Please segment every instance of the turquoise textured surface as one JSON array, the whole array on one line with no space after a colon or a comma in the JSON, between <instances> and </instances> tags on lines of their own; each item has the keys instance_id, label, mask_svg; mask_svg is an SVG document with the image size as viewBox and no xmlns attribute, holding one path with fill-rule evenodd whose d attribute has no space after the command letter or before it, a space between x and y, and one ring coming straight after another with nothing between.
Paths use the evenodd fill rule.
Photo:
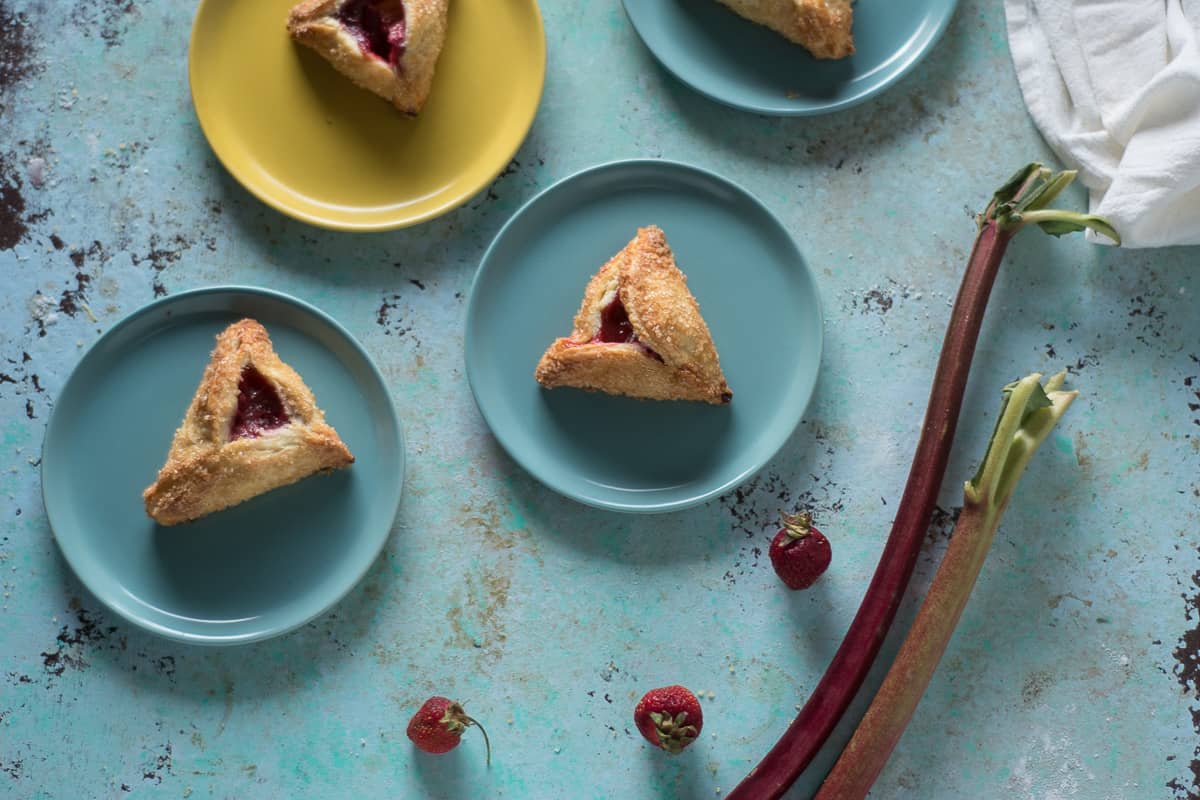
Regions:
<instances>
[{"instance_id":1,"label":"turquoise textured surface","mask_svg":"<svg viewBox=\"0 0 1200 800\"><path fill-rule=\"evenodd\" d=\"M1033 159L1054 160L1026 116L1012 69L999 2L962 0L939 46L885 93L838 114L782 119L739 112L700 96L657 65L617 2L544 2L549 64L543 104L528 139L500 179L461 209L419 227L374 236L327 232L284 218L245 193L209 152L190 106L185 59L192 3L0 0L0 686L0 797L26 799L360 797L437 798L720 798L765 754L814 685L853 616L875 566L903 485L951 302L975 231L971 216L1015 169ZM1015 241L998 276L938 512L913 587L927 583L995 418L1001 385L1022 373L1070 366L1081 397L1030 466L934 681L877 785L876 797L903 800L1188 800L1200 793L1200 541L1200 336L1198 250L1122 251L1025 232ZM382 555L338 606L288 635L240 647L198 648L147 633L104 611L61 558L42 508L39 459L47 418L85 349L153 297L220 283L271 286L328 311L376 360L402 419L408 456L403 504ZM629 515L587 508L541 485L503 452L477 411L462 365L467 291L487 246L515 211L552 183L599 162L657 156L701 165L744 186L779 216L816 276L826 322L819 382L800 428L755 479L701 506L664 515ZM834 548L831 570L806 593L783 591L764 556L779 510L811 506ZM704 692L704 733L680 758L663 758L632 730L632 707L647 688L678 682ZM403 736L408 716L432 693L461 698L492 734L493 765L486 769L478 735L441 759L420 757ZM1081 210L1086 197L1074 187L1058 203ZM810 796L812 776L799 783L788 800Z\"/></svg>"},{"instance_id":2,"label":"turquoise textured surface","mask_svg":"<svg viewBox=\"0 0 1200 800\"><path fill-rule=\"evenodd\" d=\"M405 464L402 434L389 391L368 356L347 333L315 309L281 294L246 288L219 288L184 293L158 300L115 326L90 349L64 386L47 427L41 467L46 511L56 539L79 578L99 600L134 624L195 644L231 644L255 641L293 629L328 609L364 576L387 539L400 500ZM300 374L357 460L350 468L285 487L228 510L179 527L161 528L146 516L140 492L153 481L207 363L217 333L244 316L256 319L266 327L278 355Z\"/></svg>"},{"instance_id":3,"label":"turquoise textured surface","mask_svg":"<svg viewBox=\"0 0 1200 800\"><path fill-rule=\"evenodd\" d=\"M680 80L714 100L736 108L767 114L802 116L835 112L862 102L884 90L902 77L934 46L951 19L958 0L922 0L900 3L889 0L859 0L853 5L855 54L843 59L819 60L770 30L742 18L717 3L692 0L623 0L624 8L642 40L657 59Z\"/></svg>"},{"instance_id":4,"label":"turquoise textured surface","mask_svg":"<svg viewBox=\"0 0 1200 800\"><path fill-rule=\"evenodd\" d=\"M552 488L589 505L626 511L672 511L689 507L740 485L775 455L797 426L815 385L820 358L821 316L815 283L789 234L769 211L739 187L696 167L664 161L625 161L586 170L551 187L515 214L486 253L469 297L465 343L466 372L478 404L493 433L515 460ZM545 390L529 379L542 352L558 337L569 335L588 279L646 224L661 226L709 327L736 400L723 407L681 402L656 403L567 389Z\"/></svg>"}]
</instances>

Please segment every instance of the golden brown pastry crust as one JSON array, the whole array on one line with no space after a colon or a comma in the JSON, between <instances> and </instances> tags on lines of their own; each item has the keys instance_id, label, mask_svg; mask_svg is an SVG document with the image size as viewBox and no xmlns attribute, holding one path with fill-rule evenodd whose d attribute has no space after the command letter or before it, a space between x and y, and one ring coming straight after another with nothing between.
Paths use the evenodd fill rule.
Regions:
<instances>
[{"instance_id":1,"label":"golden brown pastry crust","mask_svg":"<svg viewBox=\"0 0 1200 800\"><path fill-rule=\"evenodd\" d=\"M337 19L337 12L346 0L306 0L291 9L286 28L294 40L313 49L356 84L386 99L402 112L415 116L423 107L431 90L437 61L443 47L447 28L449 0L378 0L379 7L402 6L406 26L405 51L395 70L385 61L363 52L358 42Z\"/></svg>"},{"instance_id":2,"label":"golden brown pastry crust","mask_svg":"<svg viewBox=\"0 0 1200 800\"><path fill-rule=\"evenodd\" d=\"M182 423L175 434L167 459L154 482L143 494L147 514L161 525L172 525L204 516L317 473L347 466L355 460L334 429L327 424L310 391L297 373L279 359L263 326L254 320L244 319L229 326L217 338L216 347ZM253 366L275 389L290 420L284 426L262 432L258 437L230 440L231 427L238 405L239 381L246 366Z\"/></svg>"},{"instance_id":3,"label":"golden brown pastry crust","mask_svg":"<svg viewBox=\"0 0 1200 800\"><path fill-rule=\"evenodd\" d=\"M741 16L776 31L791 41L803 46L817 59L839 59L855 53L852 35L852 10L850 0L718 0Z\"/></svg>"},{"instance_id":4,"label":"golden brown pastry crust","mask_svg":"<svg viewBox=\"0 0 1200 800\"><path fill-rule=\"evenodd\" d=\"M648 399L701 401L719 405L729 403L732 395L720 366L713 339L660 228L651 226L639 229L636 237L601 268L588 284L570 337L557 339L542 356L535 370L536 381L548 388L567 386ZM597 342L602 310L617 296L624 306L637 341L625 343Z\"/></svg>"}]
</instances>

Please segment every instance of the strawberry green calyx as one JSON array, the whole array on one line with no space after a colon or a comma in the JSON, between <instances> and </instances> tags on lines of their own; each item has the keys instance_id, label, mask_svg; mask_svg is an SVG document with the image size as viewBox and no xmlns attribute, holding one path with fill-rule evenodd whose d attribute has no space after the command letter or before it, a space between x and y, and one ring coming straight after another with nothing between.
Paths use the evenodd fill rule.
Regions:
<instances>
[{"instance_id":1,"label":"strawberry green calyx","mask_svg":"<svg viewBox=\"0 0 1200 800\"><path fill-rule=\"evenodd\" d=\"M465 714L463 707L459 703L452 703L448 705L445 713L440 722L449 732L459 734L463 733L471 724L475 724L474 720Z\"/></svg>"},{"instance_id":2,"label":"strawberry green calyx","mask_svg":"<svg viewBox=\"0 0 1200 800\"><path fill-rule=\"evenodd\" d=\"M788 537L793 541L800 540L812 534L812 518L810 512L801 512L794 515L784 513L782 519L783 527Z\"/></svg>"},{"instance_id":3,"label":"strawberry green calyx","mask_svg":"<svg viewBox=\"0 0 1200 800\"><path fill-rule=\"evenodd\" d=\"M697 738L699 731L695 726L687 724L688 712L682 711L673 716L658 712L651 712L649 716L655 725L661 748L672 754L679 754L688 745Z\"/></svg>"},{"instance_id":4,"label":"strawberry green calyx","mask_svg":"<svg viewBox=\"0 0 1200 800\"><path fill-rule=\"evenodd\" d=\"M463 706L456 702L451 702L447 707L444 715L439 722L450 733L460 735L471 725L479 728L485 740L486 764L490 767L490 742L486 731L482 725L465 713Z\"/></svg>"},{"instance_id":5,"label":"strawberry green calyx","mask_svg":"<svg viewBox=\"0 0 1200 800\"><path fill-rule=\"evenodd\" d=\"M640 734L655 747L672 754L678 754L698 737L703 725L703 711L695 695L682 685L672 685L653 689L645 694L634 709L634 722Z\"/></svg>"}]
</instances>

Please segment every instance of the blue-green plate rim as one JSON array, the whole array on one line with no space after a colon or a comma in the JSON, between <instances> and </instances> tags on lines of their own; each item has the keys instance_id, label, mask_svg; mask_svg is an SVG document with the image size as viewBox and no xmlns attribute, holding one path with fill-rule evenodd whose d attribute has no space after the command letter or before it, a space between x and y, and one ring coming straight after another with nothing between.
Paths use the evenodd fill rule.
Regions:
<instances>
[{"instance_id":1,"label":"blue-green plate rim","mask_svg":"<svg viewBox=\"0 0 1200 800\"><path fill-rule=\"evenodd\" d=\"M776 214L751 192L733 180L698 165L672 159L632 158L608 161L586 167L560 179L528 200L507 220L494 237L481 259L470 286L464 333L464 358L466 375L476 406L492 434L509 456L538 481L564 496L591 507L634 514L676 512L699 505L735 488L751 478L778 454L799 425L813 397L820 375L824 343L824 313L817 281L794 238ZM486 272L493 253L508 233L532 207L554 192L575 181L603 171L631 167L642 167L656 169L676 169L692 173L725 186L747 202L777 229L794 253L796 266L808 285L817 318L814 360L817 366L803 404L798 405L795 421L772 447L764 448L765 455L725 482L685 499L665 503L643 504L609 501L571 490L553 477L533 469L514 451L502 432L496 430L480 397L471 368L473 341L470 332L480 298L476 289Z\"/></svg>"},{"instance_id":2,"label":"blue-green plate rim","mask_svg":"<svg viewBox=\"0 0 1200 800\"><path fill-rule=\"evenodd\" d=\"M291 306L323 323L340 336L363 358L384 397L397 435L397 451L400 457L399 476L389 527L379 536L379 543L352 581L314 613L286 624L248 634L226 636L200 635L151 622L95 590L86 570L81 570L55 532L53 507L46 496L46 445L51 439L57 418L58 401L52 409L43 436L40 469L42 500L51 534L65 561L86 589L107 608L137 627L175 641L208 646L251 644L286 634L321 616L342 601L365 576L386 546L402 500L407 458L404 430L392 395L373 358L351 333L327 313L307 302L283 292L256 286L231 284L211 286L182 291L150 302L131 312L102 334L78 360L65 381L56 399L63 397L72 389L72 383L80 369L100 346L137 320L166 306L188 299L205 295L238 294L267 297Z\"/></svg>"},{"instance_id":3,"label":"blue-green plate rim","mask_svg":"<svg viewBox=\"0 0 1200 800\"><path fill-rule=\"evenodd\" d=\"M959 0L946 0L943 12L927 41L910 56L906 63L885 79L850 97L828 103L801 105L762 105L711 92L700 83L691 80L685 72L678 69L662 57L640 27L634 14L629 11L630 0L622 0L622 6L639 39L659 64L679 81L694 91L713 101L731 108L771 116L797 117L816 116L842 111L861 104L883 92L904 77L934 49L944 34L957 9Z\"/></svg>"}]
</instances>

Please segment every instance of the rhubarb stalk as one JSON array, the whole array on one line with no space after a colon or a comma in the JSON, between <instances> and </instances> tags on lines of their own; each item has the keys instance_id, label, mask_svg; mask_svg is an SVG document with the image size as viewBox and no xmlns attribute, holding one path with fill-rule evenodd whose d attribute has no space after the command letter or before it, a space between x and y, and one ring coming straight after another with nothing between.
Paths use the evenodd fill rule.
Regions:
<instances>
[{"instance_id":1,"label":"rhubarb stalk","mask_svg":"<svg viewBox=\"0 0 1200 800\"><path fill-rule=\"evenodd\" d=\"M1043 390L1037 373L1005 388L1000 417L983 462L975 477L965 484L965 502L944 557L915 620L879 690L850 741L816 795L816 800L859 800L865 797L901 736L930 681L972 591L1003 514L1029 460L1078 394L1060 390L1066 373L1060 373L1049 380Z\"/></svg>"},{"instance_id":2,"label":"rhubarb stalk","mask_svg":"<svg viewBox=\"0 0 1200 800\"><path fill-rule=\"evenodd\" d=\"M811 696L774 747L728 796L728 800L778 799L813 759L849 706L877 656L910 579L942 483L983 316L1000 263L1011 238L1030 223L1055 236L1091 228L1119 243L1119 236L1105 220L1094 216L1047 207L1076 176L1073 171L1055 173L1031 162L995 192L986 210L977 216L978 233L954 305L933 380L928 405L910 472L886 545L862 603L844 639Z\"/></svg>"}]
</instances>

